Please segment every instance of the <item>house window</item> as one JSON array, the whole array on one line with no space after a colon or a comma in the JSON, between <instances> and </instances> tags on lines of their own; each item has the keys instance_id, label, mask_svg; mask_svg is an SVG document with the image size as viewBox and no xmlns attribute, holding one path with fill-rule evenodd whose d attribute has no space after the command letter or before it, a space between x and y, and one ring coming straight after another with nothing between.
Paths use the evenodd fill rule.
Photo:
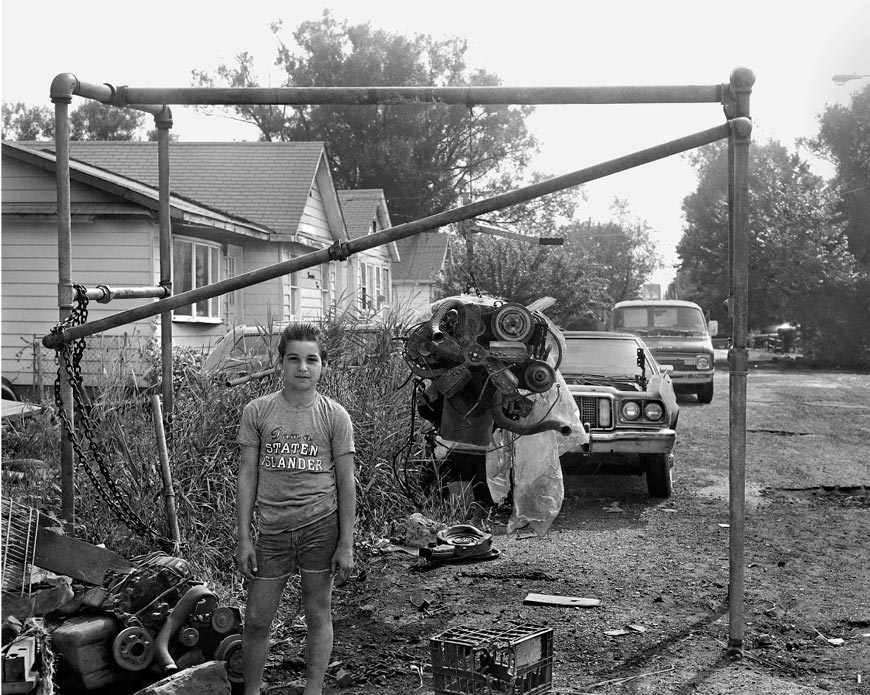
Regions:
<instances>
[{"instance_id":1,"label":"house window","mask_svg":"<svg viewBox=\"0 0 870 695\"><path fill-rule=\"evenodd\" d=\"M359 274L360 290L359 305L361 310L367 310L371 304L370 283L370 278L369 265L360 261L360 270Z\"/></svg>"},{"instance_id":2,"label":"house window","mask_svg":"<svg viewBox=\"0 0 870 695\"><path fill-rule=\"evenodd\" d=\"M329 263L321 265L320 291L321 295L321 308L323 316L328 316L332 307L334 287L334 278L332 272L332 265Z\"/></svg>"},{"instance_id":3,"label":"house window","mask_svg":"<svg viewBox=\"0 0 870 695\"><path fill-rule=\"evenodd\" d=\"M390 270L388 268L384 268L383 271L383 289L382 293L384 297L384 302L389 305L391 297Z\"/></svg>"},{"instance_id":4,"label":"house window","mask_svg":"<svg viewBox=\"0 0 870 695\"><path fill-rule=\"evenodd\" d=\"M375 304L374 308L380 309L382 302L383 304L382 279L383 270L380 266L375 269Z\"/></svg>"},{"instance_id":5,"label":"house window","mask_svg":"<svg viewBox=\"0 0 870 695\"><path fill-rule=\"evenodd\" d=\"M226 277L231 278L237 276L236 265L236 258L230 256L226 258ZM234 291L226 294L228 307L233 310L237 303L237 292Z\"/></svg>"},{"instance_id":6,"label":"house window","mask_svg":"<svg viewBox=\"0 0 870 695\"><path fill-rule=\"evenodd\" d=\"M300 285L300 276L298 271L290 273L289 278L290 285L289 290L289 299L290 303L289 310L290 317L297 318L300 313L301 294Z\"/></svg>"},{"instance_id":7,"label":"house window","mask_svg":"<svg viewBox=\"0 0 870 695\"><path fill-rule=\"evenodd\" d=\"M222 247L218 244L191 239L177 238L173 240L173 283L174 293L178 294L219 282L222 254ZM214 322L219 321L221 317L219 296L174 309L173 318L181 320Z\"/></svg>"}]
</instances>

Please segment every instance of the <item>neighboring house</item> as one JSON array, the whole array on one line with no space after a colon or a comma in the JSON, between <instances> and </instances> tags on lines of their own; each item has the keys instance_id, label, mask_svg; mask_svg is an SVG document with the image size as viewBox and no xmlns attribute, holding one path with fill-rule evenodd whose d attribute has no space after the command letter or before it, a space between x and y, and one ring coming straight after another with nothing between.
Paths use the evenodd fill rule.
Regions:
<instances>
[{"instance_id":1,"label":"neighboring house","mask_svg":"<svg viewBox=\"0 0 870 695\"><path fill-rule=\"evenodd\" d=\"M322 143L172 143L169 148L175 294L299 256L349 238ZM122 287L158 285L159 277L157 144L153 142L75 141L70 142L72 237L72 281L91 287L101 284ZM2 374L20 384L32 383L29 347L57 323L57 229L54 142L3 143L2 180L3 233L2 238ZM233 325L279 323L295 318L317 318L343 301L354 302L359 295L353 255L348 261L323 264L176 310L173 315L174 344L206 347ZM148 300L128 300L89 305L91 320L137 306ZM160 323L153 319L113 330L114 334L154 335Z\"/></svg>"},{"instance_id":2,"label":"neighboring house","mask_svg":"<svg viewBox=\"0 0 870 695\"><path fill-rule=\"evenodd\" d=\"M370 316L390 306L392 302L392 274L400 259L396 241L355 254L349 260L358 280L358 291L356 307L361 310L363 316ZM355 239L388 229L391 225L385 197L382 189L360 189L356 190L338 192L339 199L350 239Z\"/></svg>"},{"instance_id":3,"label":"neighboring house","mask_svg":"<svg viewBox=\"0 0 870 695\"><path fill-rule=\"evenodd\" d=\"M450 248L448 234L443 232L427 232L397 241L401 262L394 268L393 279L394 304L419 315L428 314L430 304L437 298L435 292L442 272L449 258Z\"/></svg>"}]
</instances>

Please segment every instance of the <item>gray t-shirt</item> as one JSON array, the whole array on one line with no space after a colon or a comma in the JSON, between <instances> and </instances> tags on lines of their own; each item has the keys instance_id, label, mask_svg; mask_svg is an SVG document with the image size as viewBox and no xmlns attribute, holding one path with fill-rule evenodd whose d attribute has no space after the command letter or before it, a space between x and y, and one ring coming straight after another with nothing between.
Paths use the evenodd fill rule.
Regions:
<instances>
[{"instance_id":1,"label":"gray t-shirt","mask_svg":"<svg viewBox=\"0 0 870 695\"><path fill-rule=\"evenodd\" d=\"M335 457L355 452L351 418L343 406L319 392L311 406L300 408L290 406L279 391L253 400L244 408L237 441L240 445L257 447L259 451L259 477L257 495L260 534L274 534L297 529L326 517L338 509L334 467Z\"/></svg>"}]
</instances>

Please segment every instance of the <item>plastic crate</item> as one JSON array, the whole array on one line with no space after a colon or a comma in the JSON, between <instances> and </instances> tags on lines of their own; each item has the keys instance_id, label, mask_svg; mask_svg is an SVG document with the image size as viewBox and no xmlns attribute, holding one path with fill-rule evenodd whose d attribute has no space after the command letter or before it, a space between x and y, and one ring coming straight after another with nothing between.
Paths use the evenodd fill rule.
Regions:
<instances>
[{"instance_id":1,"label":"plastic crate","mask_svg":"<svg viewBox=\"0 0 870 695\"><path fill-rule=\"evenodd\" d=\"M510 695L533 695L552 692L553 629L534 625L513 625L508 627L490 629L459 626L450 628L439 635L430 639L434 691L435 695L482 695L492 693L506 693Z\"/></svg>"}]
</instances>

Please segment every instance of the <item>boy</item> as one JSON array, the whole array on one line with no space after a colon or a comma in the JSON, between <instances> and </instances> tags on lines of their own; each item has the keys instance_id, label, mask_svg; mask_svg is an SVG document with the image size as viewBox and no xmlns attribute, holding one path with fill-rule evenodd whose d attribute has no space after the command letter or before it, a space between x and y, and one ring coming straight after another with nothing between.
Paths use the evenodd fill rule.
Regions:
<instances>
[{"instance_id":1,"label":"boy","mask_svg":"<svg viewBox=\"0 0 870 695\"><path fill-rule=\"evenodd\" d=\"M353 529L356 509L353 432L350 417L341 405L316 391L326 357L317 326L297 322L285 328L278 347L283 377L283 389L250 402L243 411L238 438L241 449L237 491L238 542L235 560L240 571L249 581L242 643L245 695L259 695L269 643L270 629L289 575L301 573L302 603L307 626L305 695L320 695L333 644L331 597L333 579L343 584L350 575L353 564ZM260 516L256 544L253 539L252 525L255 502Z\"/></svg>"}]
</instances>

